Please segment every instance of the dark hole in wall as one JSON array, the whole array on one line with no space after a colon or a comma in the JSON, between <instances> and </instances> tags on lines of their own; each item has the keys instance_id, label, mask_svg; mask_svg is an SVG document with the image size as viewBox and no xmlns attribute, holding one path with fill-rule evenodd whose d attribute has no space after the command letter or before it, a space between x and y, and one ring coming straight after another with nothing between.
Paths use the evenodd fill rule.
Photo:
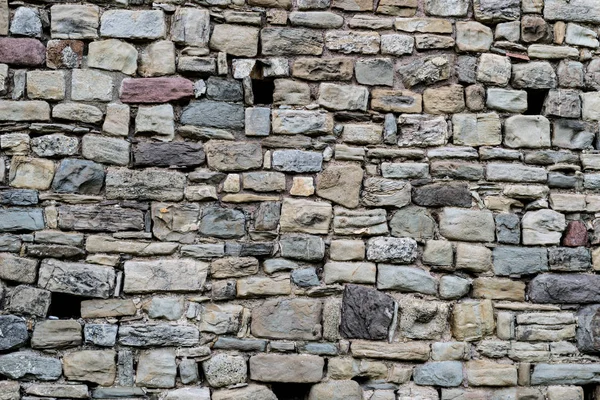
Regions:
<instances>
[{"instance_id":1,"label":"dark hole in wall","mask_svg":"<svg viewBox=\"0 0 600 400\"><path fill-rule=\"evenodd\" d=\"M582 386L584 393L583 399L586 400L595 400L596 398L595 394L596 394L598 386L594 385L584 385L586 386ZM600 391L597 392L600 393Z\"/></svg>"},{"instance_id":2,"label":"dark hole in wall","mask_svg":"<svg viewBox=\"0 0 600 400\"><path fill-rule=\"evenodd\" d=\"M52 316L61 319L81 318L81 302L87 299L77 296L60 293L52 293L51 298L51 303L48 312L48 317Z\"/></svg>"},{"instance_id":3,"label":"dark hole in wall","mask_svg":"<svg viewBox=\"0 0 600 400\"><path fill-rule=\"evenodd\" d=\"M312 384L286 383L277 383L272 385L272 390L276 396L278 400L305 400L308 396Z\"/></svg>"},{"instance_id":4,"label":"dark hole in wall","mask_svg":"<svg viewBox=\"0 0 600 400\"><path fill-rule=\"evenodd\" d=\"M526 89L527 95L528 108L525 112L524 115L542 115L544 103L549 91L548 89Z\"/></svg>"},{"instance_id":5,"label":"dark hole in wall","mask_svg":"<svg viewBox=\"0 0 600 400\"><path fill-rule=\"evenodd\" d=\"M252 79L252 90L254 98L254 105L268 105L273 103L274 84L274 80L270 79Z\"/></svg>"}]
</instances>

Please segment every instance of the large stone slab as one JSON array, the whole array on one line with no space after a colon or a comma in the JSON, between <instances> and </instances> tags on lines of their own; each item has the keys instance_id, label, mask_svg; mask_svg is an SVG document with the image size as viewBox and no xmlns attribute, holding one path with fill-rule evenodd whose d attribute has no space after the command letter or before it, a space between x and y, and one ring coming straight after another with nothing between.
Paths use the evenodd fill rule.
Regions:
<instances>
[{"instance_id":1,"label":"large stone slab","mask_svg":"<svg viewBox=\"0 0 600 400\"><path fill-rule=\"evenodd\" d=\"M531 384L536 385L587 385L600 383L600 365L596 363L584 364L545 364L541 363L536 365L531 376Z\"/></svg>"},{"instance_id":2,"label":"large stone slab","mask_svg":"<svg viewBox=\"0 0 600 400\"><path fill-rule=\"evenodd\" d=\"M201 291L204 285L208 271L208 264L200 261L189 259L170 260L164 259L163 260L143 261L126 261L124 265L125 275L123 291L127 293L149 293L162 291L169 292L188 292Z\"/></svg>"},{"instance_id":3,"label":"large stone slab","mask_svg":"<svg viewBox=\"0 0 600 400\"><path fill-rule=\"evenodd\" d=\"M113 268L91 264L66 262L50 259L44 259L41 264L39 271L38 286L53 292L63 293L81 296L99 298L107 298L112 294L115 287L115 272Z\"/></svg>"},{"instance_id":4,"label":"large stone slab","mask_svg":"<svg viewBox=\"0 0 600 400\"><path fill-rule=\"evenodd\" d=\"M534 274L548 270L548 257L546 248L539 248L508 246L499 246L493 249L493 259L494 273L499 276L524 275Z\"/></svg>"},{"instance_id":5,"label":"large stone slab","mask_svg":"<svg viewBox=\"0 0 600 400\"><path fill-rule=\"evenodd\" d=\"M177 142L173 143L140 143L134 147L134 165L137 167L167 167L171 166L186 167L193 167L198 166L204 163L205 157L201 144L184 142Z\"/></svg>"},{"instance_id":6,"label":"large stone slab","mask_svg":"<svg viewBox=\"0 0 600 400\"><path fill-rule=\"evenodd\" d=\"M142 230L144 227L144 213L140 210L125 208L119 208L111 206L81 205L66 205L58 208L59 218L58 222L59 228L66 230L87 231L100 231L113 232L131 230Z\"/></svg>"},{"instance_id":7,"label":"large stone slab","mask_svg":"<svg viewBox=\"0 0 600 400\"><path fill-rule=\"evenodd\" d=\"M310 355L289 355L267 354L261 354L250 357L250 378L255 381L266 382L299 383L311 383L318 382L323 378L324 359L318 356ZM276 364L277 368L273 368Z\"/></svg>"},{"instance_id":8,"label":"large stone slab","mask_svg":"<svg viewBox=\"0 0 600 400\"><path fill-rule=\"evenodd\" d=\"M62 366L60 360L57 358L42 356L36 353L29 351L21 351L0 356L0 374L12 379L34 379L44 381L54 381L59 379L62 373Z\"/></svg>"},{"instance_id":9,"label":"large stone slab","mask_svg":"<svg viewBox=\"0 0 600 400\"><path fill-rule=\"evenodd\" d=\"M537 276L530 282L528 290L528 295L531 301L535 303L556 303L560 304L581 303L595 303L600 302L600 276L589 274L543 274Z\"/></svg>"},{"instance_id":10,"label":"large stone slab","mask_svg":"<svg viewBox=\"0 0 600 400\"><path fill-rule=\"evenodd\" d=\"M130 170L122 168L109 168L106 177L106 198L111 199L159 200L162 201L177 201L183 198L184 187L186 180L185 175L175 172L155 169L135 170Z\"/></svg>"},{"instance_id":11,"label":"large stone slab","mask_svg":"<svg viewBox=\"0 0 600 400\"><path fill-rule=\"evenodd\" d=\"M546 0L544 6L544 18L551 20L561 20L577 22L600 23L600 4L594 0Z\"/></svg>"},{"instance_id":12,"label":"large stone slab","mask_svg":"<svg viewBox=\"0 0 600 400\"><path fill-rule=\"evenodd\" d=\"M321 323L322 301L313 299L284 299L282 300L269 300L252 310L252 318L251 331L254 336L275 339L310 340L318 340L321 336Z\"/></svg>"}]
</instances>

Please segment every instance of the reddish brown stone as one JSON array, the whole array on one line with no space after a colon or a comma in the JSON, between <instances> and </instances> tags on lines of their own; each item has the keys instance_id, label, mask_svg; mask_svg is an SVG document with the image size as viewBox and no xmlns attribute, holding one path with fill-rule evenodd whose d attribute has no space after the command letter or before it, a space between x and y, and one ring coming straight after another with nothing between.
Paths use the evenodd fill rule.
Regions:
<instances>
[{"instance_id":1,"label":"reddish brown stone","mask_svg":"<svg viewBox=\"0 0 600 400\"><path fill-rule=\"evenodd\" d=\"M120 95L121 101L125 103L161 103L191 97L193 96L193 83L187 79L181 78L139 78L135 79L124 79L121 86Z\"/></svg>"},{"instance_id":2,"label":"reddish brown stone","mask_svg":"<svg viewBox=\"0 0 600 400\"><path fill-rule=\"evenodd\" d=\"M63 68L80 68L83 56L84 42L79 40L51 40L47 43L46 62L48 68L58 69Z\"/></svg>"},{"instance_id":3,"label":"reddish brown stone","mask_svg":"<svg viewBox=\"0 0 600 400\"><path fill-rule=\"evenodd\" d=\"M0 38L0 63L23 66L38 66L44 64L46 51L45 47L42 42L36 39L26 38Z\"/></svg>"},{"instance_id":4,"label":"reddish brown stone","mask_svg":"<svg viewBox=\"0 0 600 400\"><path fill-rule=\"evenodd\" d=\"M587 228L582 221L572 221L568 223L568 224L563 237L563 246L573 247L586 246L588 243L588 235Z\"/></svg>"}]
</instances>

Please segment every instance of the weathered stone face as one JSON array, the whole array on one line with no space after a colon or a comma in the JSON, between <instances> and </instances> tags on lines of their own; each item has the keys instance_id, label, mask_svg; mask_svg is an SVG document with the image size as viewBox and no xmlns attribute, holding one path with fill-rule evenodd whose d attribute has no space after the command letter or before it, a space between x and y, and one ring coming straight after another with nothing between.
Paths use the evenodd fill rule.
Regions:
<instances>
[{"instance_id":1,"label":"weathered stone face","mask_svg":"<svg viewBox=\"0 0 600 400\"><path fill-rule=\"evenodd\" d=\"M271 400L293 396L314 400L582 400L600 379L594 357L599 353L600 255L600 144L596 139L600 117L599 7L596 0L203 0L192 2L98 2L83 4L0 1L0 331L0 400L152 398L163 400Z\"/></svg>"},{"instance_id":2,"label":"weathered stone face","mask_svg":"<svg viewBox=\"0 0 600 400\"><path fill-rule=\"evenodd\" d=\"M344 292L342 307L342 314L341 324L339 328L341 335L346 338L355 339L383 340L387 338L394 311L394 302L392 298L382 293L372 289L368 289L357 285L347 285Z\"/></svg>"},{"instance_id":3,"label":"weathered stone face","mask_svg":"<svg viewBox=\"0 0 600 400\"><path fill-rule=\"evenodd\" d=\"M281 301L275 300L266 301L252 311L252 332L254 336L276 339L296 339L313 340L321 337L321 328L320 321L322 306L321 302L317 300L298 299L296 300L285 300Z\"/></svg>"}]
</instances>

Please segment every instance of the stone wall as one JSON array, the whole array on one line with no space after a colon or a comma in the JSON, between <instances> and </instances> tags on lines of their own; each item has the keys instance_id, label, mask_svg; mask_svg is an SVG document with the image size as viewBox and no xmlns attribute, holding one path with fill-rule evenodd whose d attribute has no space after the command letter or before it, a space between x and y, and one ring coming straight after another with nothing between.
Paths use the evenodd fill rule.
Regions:
<instances>
[{"instance_id":1,"label":"stone wall","mask_svg":"<svg viewBox=\"0 0 600 400\"><path fill-rule=\"evenodd\" d=\"M124 0L81 4L0 0L0 400L66 399L245 400L591 400L600 381L600 195L600 59L599 54L600 4L598 0L265 0L130 1Z\"/></svg>"}]
</instances>

